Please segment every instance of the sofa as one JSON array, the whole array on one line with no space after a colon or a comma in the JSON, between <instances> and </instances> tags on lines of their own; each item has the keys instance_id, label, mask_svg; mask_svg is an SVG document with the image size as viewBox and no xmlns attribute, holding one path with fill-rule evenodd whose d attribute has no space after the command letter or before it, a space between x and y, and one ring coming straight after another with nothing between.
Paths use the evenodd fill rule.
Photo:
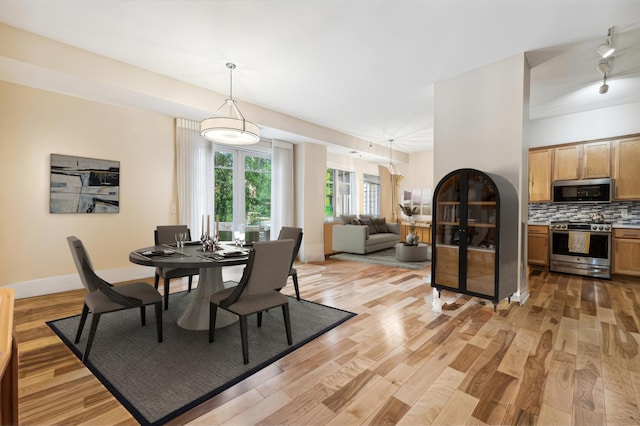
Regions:
<instances>
[{"instance_id":1,"label":"sofa","mask_svg":"<svg viewBox=\"0 0 640 426\"><path fill-rule=\"evenodd\" d=\"M357 254L365 254L393 247L400 242L400 223L387 223L384 218L373 218L369 216L361 215L357 217L354 215L343 215L341 218L341 224L334 225L332 229L332 249L336 252L345 252Z\"/></svg>"}]
</instances>

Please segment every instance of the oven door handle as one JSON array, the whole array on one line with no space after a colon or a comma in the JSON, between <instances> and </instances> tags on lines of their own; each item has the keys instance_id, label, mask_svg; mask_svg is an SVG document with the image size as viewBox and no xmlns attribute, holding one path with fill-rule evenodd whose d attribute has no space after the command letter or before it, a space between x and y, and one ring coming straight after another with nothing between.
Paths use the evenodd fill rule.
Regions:
<instances>
[{"instance_id":1,"label":"oven door handle","mask_svg":"<svg viewBox=\"0 0 640 426\"><path fill-rule=\"evenodd\" d=\"M595 231L575 230L552 230L549 232L559 234L567 234L570 232L587 232L591 234L592 235L603 235L608 236L606 235L611 235L611 232L601 231Z\"/></svg>"}]
</instances>

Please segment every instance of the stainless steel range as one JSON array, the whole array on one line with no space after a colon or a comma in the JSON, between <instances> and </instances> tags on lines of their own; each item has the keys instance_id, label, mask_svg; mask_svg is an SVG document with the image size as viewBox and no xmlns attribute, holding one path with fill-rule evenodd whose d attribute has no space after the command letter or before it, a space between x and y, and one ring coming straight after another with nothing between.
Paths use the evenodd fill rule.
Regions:
<instances>
[{"instance_id":1,"label":"stainless steel range","mask_svg":"<svg viewBox=\"0 0 640 426\"><path fill-rule=\"evenodd\" d=\"M568 221L551 222L549 229L550 235L550 271L567 273L611 279L611 247L612 227L610 223L572 222Z\"/></svg>"}]
</instances>

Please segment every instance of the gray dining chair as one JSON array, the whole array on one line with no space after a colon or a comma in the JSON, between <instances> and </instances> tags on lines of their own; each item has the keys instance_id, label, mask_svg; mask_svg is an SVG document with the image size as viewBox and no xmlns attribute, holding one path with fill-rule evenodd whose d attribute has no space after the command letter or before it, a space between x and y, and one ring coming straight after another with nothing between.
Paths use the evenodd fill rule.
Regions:
<instances>
[{"instance_id":1,"label":"gray dining chair","mask_svg":"<svg viewBox=\"0 0 640 426\"><path fill-rule=\"evenodd\" d=\"M246 365L249 361L248 350L248 331L247 317L257 312L257 326L262 327L262 312L271 308L282 307L288 345L292 344L291 326L288 302L289 298L278 291L286 282L290 268L290 262L295 244L294 240L287 239L261 242L255 242L249 256L248 262L241 279L237 286L212 294L210 300L209 343L213 342L215 338L215 328L217 309L221 308L239 316L243 356L243 360Z\"/></svg>"},{"instance_id":2,"label":"gray dining chair","mask_svg":"<svg viewBox=\"0 0 640 426\"><path fill-rule=\"evenodd\" d=\"M293 253L291 261L289 276L291 276L293 281L295 291L297 300L300 300L300 296L297 272L296 268L292 267L297 257L303 236L303 232L302 228L288 227L283 226L280 231L278 238L278 240L287 239L291 239L296 242Z\"/></svg>"},{"instance_id":3,"label":"gray dining chair","mask_svg":"<svg viewBox=\"0 0 640 426\"><path fill-rule=\"evenodd\" d=\"M193 276L199 274L199 269L195 268L179 268L157 267L155 272L154 281L155 288L158 289L159 283L159 279L163 277L164 289L164 310L168 309L169 301L169 288L171 279L188 277L188 291L190 292L192 289ZM190 229L185 225L167 225L165 226L157 226L154 232L154 239L155 245L171 244L175 244L175 234L179 232L184 232L187 236L187 241L191 241Z\"/></svg>"},{"instance_id":4,"label":"gray dining chair","mask_svg":"<svg viewBox=\"0 0 640 426\"><path fill-rule=\"evenodd\" d=\"M75 338L75 343L79 343L89 311L93 314L89 334L81 360L85 363L88 358L100 318L102 314L138 307L140 308L141 322L144 327L146 323L146 306L153 304L155 308L158 342L162 342L163 338L162 315L162 297L152 286L144 282L129 283L115 286L105 281L95 274L90 258L84 247L83 243L76 236L69 236L67 239L76 268L83 284L87 291L78 329Z\"/></svg>"}]
</instances>

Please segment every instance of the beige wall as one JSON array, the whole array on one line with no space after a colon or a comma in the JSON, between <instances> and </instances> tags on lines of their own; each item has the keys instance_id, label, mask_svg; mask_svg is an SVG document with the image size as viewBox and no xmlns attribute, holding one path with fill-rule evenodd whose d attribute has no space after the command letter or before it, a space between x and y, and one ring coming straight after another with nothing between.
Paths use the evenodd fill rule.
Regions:
<instances>
[{"instance_id":1,"label":"beige wall","mask_svg":"<svg viewBox=\"0 0 640 426\"><path fill-rule=\"evenodd\" d=\"M523 193L522 179L526 174L526 163L522 148L527 144L526 137L528 118L529 80L529 69L524 54L519 54L440 83L435 86L434 142L434 179L436 183L449 172L462 168L473 168L503 176L512 184L520 200L527 200L527 192ZM523 248L524 243L523 232L520 232L518 252L519 288L522 302L526 297L526 253ZM520 204L519 221L525 233L527 219L526 202Z\"/></svg>"},{"instance_id":2,"label":"beige wall","mask_svg":"<svg viewBox=\"0 0 640 426\"><path fill-rule=\"evenodd\" d=\"M299 254L299 258L304 262L317 261L324 261L324 202L325 180L327 164L327 152L325 146L316 144L303 143L294 145L294 159L296 174L295 178L296 225L305 229Z\"/></svg>"},{"instance_id":3,"label":"beige wall","mask_svg":"<svg viewBox=\"0 0 640 426\"><path fill-rule=\"evenodd\" d=\"M153 244L153 230L157 224L177 223L177 216L170 214L170 204L175 203L174 164L174 121L171 117L97 103L7 83L0 81L0 180L4 183L0 194L2 237L0 244L0 286L26 281L32 285L49 285L47 281L37 281L45 277L74 274L75 270L66 241L66 236L75 235L85 242L97 270L131 268L127 254L133 249ZM121 161L120 214L49 214L50 153ZM150 268L146 268L148 277L154 273ZM45 294L47 289L38 289Z\"/></svg>"}]
</instances>

